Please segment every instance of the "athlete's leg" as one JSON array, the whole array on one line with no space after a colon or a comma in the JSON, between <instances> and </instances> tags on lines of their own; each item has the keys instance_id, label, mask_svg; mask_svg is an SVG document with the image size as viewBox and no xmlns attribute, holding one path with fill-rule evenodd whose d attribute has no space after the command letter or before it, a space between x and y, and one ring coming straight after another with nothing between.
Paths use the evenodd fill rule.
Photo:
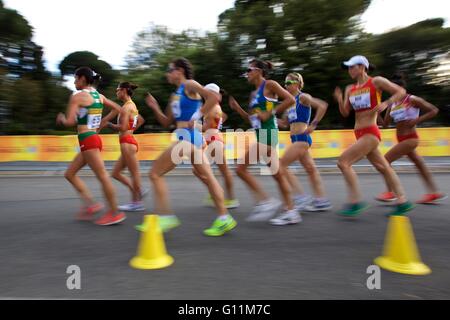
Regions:
<instances>
[{"instance_id":1,"label":"athlete's leg","mask_svg":"<svg viewBox=\"0 0 450 320\"><path fill-rule=\"evenodd\" d=\"M126 163L123 154L123 152L116 162L113 169L111 176L123 184L129 189L132 196L134 192L132 184L129 178L122 174L122 169L123 171L126 167Z\"/></svg>"},{"instance_id":2,"label":"athlete's leg","mask_svg":"<svg viewBox=\"0 0 450 320\"><path fill-rule=\"evenodd\" d=\"M94 204L95 202L89 189L80 177L76 176L77 172L87 164L81 152L76 155L76 156L69 166L64 175L64 176L73 186L79 194L81 198L85 205L89 206Z\"/></svg>"},{"instance_id":3,"label":"athlete's leg","mask_svg":"<svg viewBox=\"0 0 450 320\"><path fill-rule=\"evenodd\" d=\"M121 148L122 154L125 160L126 165L129 171L132 178L132 183L133 201L138 201L142 200L141 197L141 180L139 166L139 162L137 158L137 146L133 144L123 143L125 144L121 144Z\"/></svg>"}]
</instances>

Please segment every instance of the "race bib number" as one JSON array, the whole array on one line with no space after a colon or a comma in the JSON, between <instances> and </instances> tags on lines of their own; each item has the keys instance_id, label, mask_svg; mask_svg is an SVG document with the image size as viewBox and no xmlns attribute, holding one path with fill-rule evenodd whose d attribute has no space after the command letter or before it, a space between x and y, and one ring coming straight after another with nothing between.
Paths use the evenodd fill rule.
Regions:
<instances>
[{"instance_id":1,"label":"race bib number","mask_svg":"<svg viewBox=\"0 0 450 320\"><path fill-rule=\"evenodd\" d=\"M255 129L261 129L261 121L258 116L258 114L253 114L255 115L250 115L249 117L251 124L251 126Z\"/></svg>"},{"instance_id":2,"label":"race bib number","mask_svg":"<svg viewBox=\"0 0 450 320\"><path fill-rule=\"evenodd\" d=\"M179 118L181 115L181 111L179 97L174 97L174 99L171 104L172 111L174 118Z\"/></svg>"},{"instance_id":3,"label":"race bib number","mask_svg":"<svg viewBox=\"0 0 450 320\"><path fill-rule=\"evenodd\" d=\"M295 106L288 109L288 119L289 121L293 121L297 120L297 115L296 108Z\"/></svg>"},{"instance_id":4,"label":"race bib number","mask_svg":"<svg viewBox=\"0 0 450 320\"><path fill-rule=\"evenodd\" d=\"M369 88L366 88L353 92L349 98L350 102L352 106L355 111L360 110L368 109L371 107L370 90Z\"/></svg>"},{"instance_id":5,"label":"race bib number","mask_svg":"<svg viewBox=\"0 0 450 320\"><path fill-rule=\"evenodd\" d=\"M98 129L100 126L102 115L101 113L91 113L93 114L88 114L87 123L88 129Z\"/></svg>"},{"instance_id":6,"label":"race bib number","mask_svg":"<svg viewBox=\"0 0 450 320\"><path fill-rule=\"evenodd\" d=\"M138 115L136 115L133 117L133 121L132 128L136 128L138 120Z\"/></svg>"}]
</instances>

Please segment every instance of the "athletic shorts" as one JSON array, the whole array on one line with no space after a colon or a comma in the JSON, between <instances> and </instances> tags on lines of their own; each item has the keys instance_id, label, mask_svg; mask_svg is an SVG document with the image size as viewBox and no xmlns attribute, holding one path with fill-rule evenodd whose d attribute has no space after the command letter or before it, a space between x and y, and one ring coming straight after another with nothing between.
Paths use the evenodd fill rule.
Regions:
<instances>
[{"instance_id":1,"label":"athletic shorts","mask_svg":"<svg viewBox=\"0 0 450 320\"><path fill-rule=\"evenodd\" d=\"M299 142L307 142L309 145L310 147L312 144L312 139L310 135L308 134L299 134L295 135L291 135L291 141L292 143Z\"/></svg>"},{"instance_id":2,"label":"athletic shorts","mask_svg":"<svg viewBox=\"0 0 450 320\"><path fill-rule=\"evenodd\" d=\"M357 139L358 140L363 136L367 134L371 134L377 137L380 142L381 140L381 133L377 125L374 125L372 126L360 129L355 129L354 132L355 136Z\"/></svg>"},{"instance_id":3,"label":"athletic shorts","mask_svg":"<svg viewBox=\"0 0 450 320\"><path fill-rule=\"evenodd\" d=\"M401 142L405 140L412 139L419 139L419 137L417 133L418 132L414 132L409 134L403 135L401 135L397 134L397 138L398 142Z\"/></svg>"},{"instance_id":4,"label":"athletic shorts","mask_svg":"<svg viewBox=\"0 0 450 320\"><path fill-rule=\"evenodd\" d=\"M276 129L267 129L261 128L263 129L255 129L256 136L258 144L259 143L265 144L273 147L277 146L278 142L278 130Z\"/></svg>"},{"instance_id":5,"label":"athletic shorts","mask_svg":"<svg viewBox=\"0 0 450 320\"><path fill-rule=\"evenodd\" d=\"M121 137L120 136L119 142L120 140L120 144L127 143L127 144L131 144L135 145L137 149L136 151L138 151L139 147L137 142L133 135L126 135Z\"/></svg>"},{"instance_id":6,"label":"athletic shorts","mask_svg":"<svg viewBox=\"0 0 450 320\"><path fill-rule=\"evenodd\" d=\"M102 150L102 141L100 137L96 132L89 131L78 135L79 145L80 145L80 149L82 152L85 151L93 149L97 149Z\"/></svg>"}]
</instances>

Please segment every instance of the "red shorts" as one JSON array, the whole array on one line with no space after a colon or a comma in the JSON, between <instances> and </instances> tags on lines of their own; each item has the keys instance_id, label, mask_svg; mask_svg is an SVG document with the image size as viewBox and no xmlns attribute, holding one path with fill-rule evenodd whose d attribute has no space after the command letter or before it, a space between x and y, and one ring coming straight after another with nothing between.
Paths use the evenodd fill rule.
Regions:
<instances>
[{"instance_id":1,"label":"red shorts","mask_svg":"<svg viewBox=\"0 0 450 320\"><path fill-rule=\"evenodd\" d=\"M417 133L418 132L414 132L409 134L403 135L401 135L397 134L397 138L398 142L401 142L408 139L419 139L419 137Z\"/></svg>"},{"instance_id":2,"label":"red shorts","mask_svg":"<svg viewBox=\"0 0 450 320\"><path fill-rule=\"evenodd\" d=\"M223 139L221 135L219 134L214 134L214 135L206 137L205 138L206 142L208 145L215 141L219 141L223 143Z\"/></svg>"},{"instance_id":3,"label":"red shorts","mask_svg":"<svg viewBox=\"0 0 450 320\"><path fill-rule=\"evenodd\" d=\"M131 144L135 145L137 149L136 152L139 149L138 144L133 135L127 135L120 137L119 142L120 140L120 144L127 143L127 144Z\"/></svg>"},{"instance_id":4,"label":"red shorts","mask_svg":"<svg viewBox=\"0 0 450 320\"><path fill-rule=\"evenodd\" d=\"M360 129L355 129L354 132L356 138L359 139L363 136L367 134L371 134L376 136L380 142L381 140L381 133L378 127L379 126L374 125L372 126Z\"/></svg>"},{"instance_id":5,"label":"red shorts","mask_svg":"<svg viewBox=\"0 0 450 320\"><path fill-rule=\"evenodd\" d=\"M79 139L80 148L81 152L93 149L100 149L98 150L102 151L102 141L99 135L98 134L94 134L87 137L80 141Z\"/></svg>"}]
</instances>

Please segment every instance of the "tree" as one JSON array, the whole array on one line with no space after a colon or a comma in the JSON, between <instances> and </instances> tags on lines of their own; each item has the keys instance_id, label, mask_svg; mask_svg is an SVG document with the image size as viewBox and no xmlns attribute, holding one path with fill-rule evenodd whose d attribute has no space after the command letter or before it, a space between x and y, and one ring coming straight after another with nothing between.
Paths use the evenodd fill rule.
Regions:
<instances>
[{"instance_id":1,"label":"tree","mask_svg":"<svg viewBox=\"0 0 450 320\"><path fill-rule=\"evenodd\" d=\"M67 75L73 75L73 74L77 68L84 66L90 67L92 69L97 73L101 75L102 80L98 86L99 90L103 90L113 84L118 75L118 72L114 70L108 63L104 61L99 59L98 55L88 51L78 51L68 54L62 61L59 66L60 71L62 76Z\"/></svg>"}]
</instances>

